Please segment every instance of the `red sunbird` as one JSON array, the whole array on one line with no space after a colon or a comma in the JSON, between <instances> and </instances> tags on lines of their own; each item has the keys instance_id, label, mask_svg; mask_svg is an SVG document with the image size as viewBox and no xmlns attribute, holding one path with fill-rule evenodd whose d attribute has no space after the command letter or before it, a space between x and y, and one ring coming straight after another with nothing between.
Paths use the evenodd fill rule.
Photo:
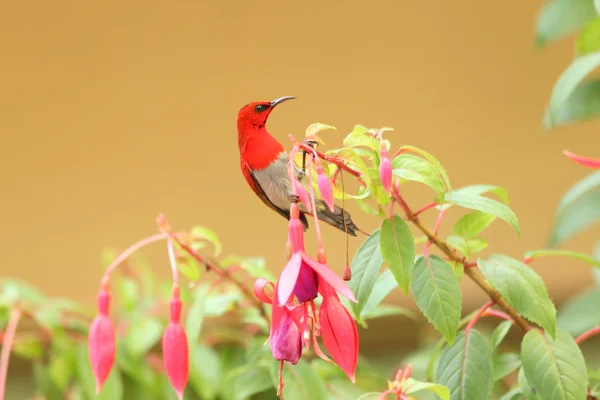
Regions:
<instances>
[{"instance_id":1,"label":"red sunbird","mask_svg":"<svg viewBox=\"0 0 600 400\"><path fill-rule=\"evenodd\" d=\"M289 220L292 193L288 170L289 161L288 154L281 143L267 131L266 126L267 119L274 108L281 103L295 98L291 96L285 96L269 102L253 102L242 107L238 114L237 126L238 132L238 143L240 154L240 164L244 177L257 196L269 207L284 217ZM338 206L329 207L323 199L315 199L317 215L320 220L338 229L356 237L356 230L360 231L353 222L349 213ZM299 204L301 209L300 218L305 228L308 228L308 221L306 215L313 215L303 205ZM305 175L303 169L297 168L296 175L298 180L303 183Z\"/></svg>"}]
</instances>

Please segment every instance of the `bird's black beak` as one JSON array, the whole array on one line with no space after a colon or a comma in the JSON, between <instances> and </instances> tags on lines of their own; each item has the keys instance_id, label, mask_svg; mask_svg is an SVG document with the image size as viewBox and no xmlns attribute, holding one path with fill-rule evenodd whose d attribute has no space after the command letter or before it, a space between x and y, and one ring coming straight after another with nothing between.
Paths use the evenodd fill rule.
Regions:
<instances>
[{"instance_id":1,"label":"bird's black beak","mask_svg":"<svg viewBox=\"0 0 600 400\"><path fill-rule=\"evenodd\" d=\"M288 100L295 99L295 97L293 96L283 96L285 97L281 97L270 102L271 109L272 108L273 108L279 104Z\"/></svg>"}]
</instances>

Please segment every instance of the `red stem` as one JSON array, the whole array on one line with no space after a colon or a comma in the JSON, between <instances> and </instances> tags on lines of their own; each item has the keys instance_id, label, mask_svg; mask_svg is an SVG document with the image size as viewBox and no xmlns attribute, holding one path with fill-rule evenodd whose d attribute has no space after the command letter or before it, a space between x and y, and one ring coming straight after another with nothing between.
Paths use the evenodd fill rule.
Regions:
<instances>
[{"instance_id":1,"label":"red stem","mask_svg":"<svg viewBox=\"0 0 600 400\"><path fill-rule=\"evenodd\" d=\"M494 301L490 300L490 301L481 307L470 321L465 329L466 334L467 333L473 328L476 323L488 309L494 305Z\"/></svg>"},{"instance_id":2,"label":"red stem","mask_svg":"<svg viewBox=\"0 0 600 400\"><path fill-rule=\"evenodd\" d=\"M316 154L317 157L328 162L332 163L336 165L343 170L349 173L355 177L364 185L364 182L361 177L362 175L360 172L355 170L347 165L340 159L336 157L332 157L320 152L313 148L303 143L297 143L298 147L307 152Z\"/></svg>"},{"instance_id":3,"label":"red stem","mask_svg":"<svg viewBox=\"0 0 600 400\"><path fill-rule=\"evenodd\" d=\"M417 211L414 214L415 217L418 216L424 212L428 210L437 206L439 204L434 202L435 203L431 203Z\"/></svg>"},{"instance_id":4,"label":"red stem","mask_svg":"<svg viewBox=\"0 0 600 400\"><path fill-rule=\"evenodd\" d=\"M575 339L576 343L580 344L580 343L589 338L597 334L600 334L600 326L591 329L583 333Z\"/></svg>"},{"instance_id":5,"label":"red stem","mask_svg":"<svg viewBox=\"0 0 600 400\"><path fill-rule=\"evenodd\" d=\"M5 395L6 383L10 356L12 347L18 324L22 314L21 308L17 305L12 311L4 337L2 349L0 355L0 400L5 400Z\"/></svg>"},{"instance_id":6,"label":"red stem","mask_svg":"<svg viewBox=\"0 0 600 400\"><path fill-rule=\"evenodd\" d=\"M492 309L487 309L484 315L485 316L489 316L494 317L505 320L512 321L512 318L507 314L501 311L496 310Z\"/></svg>"}]
</instances>

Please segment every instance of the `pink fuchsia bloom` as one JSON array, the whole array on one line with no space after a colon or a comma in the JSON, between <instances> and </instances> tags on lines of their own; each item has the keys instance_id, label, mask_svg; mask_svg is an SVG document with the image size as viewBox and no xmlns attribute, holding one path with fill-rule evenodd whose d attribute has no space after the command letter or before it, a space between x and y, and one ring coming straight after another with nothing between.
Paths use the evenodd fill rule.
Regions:
<instances>
[{"instance_id":1,"label":"pink fuchsia bloom","mask_svg":"<svg viewBox=\"0 0 600 400\"><path fill-rule=\"evenodd\" d=\"M590 157L582 156L572 153L564 149L563 153L568 157L574 161L584 166L596 169L600 169L600 159L595 159Z\"/></svg>"},{"instance_id":2,"label":"pink fuchsia bloom","mask_svg":"<svg viewBox=\"0 0 600 400\"><path fill-rule=\"evenodd\" d=\"M183 395L189 376L189 358L188 345L186 333L180 321L181 315L181 302L178 288L174 288L170 306L170 321L163 335L162 342L164 365L168 378L176 393L179 399L183 399Z\"/></svg>"},{"instance_id":3,"label":"pink fuchsia bloom","mask_svg":"<svg viewBox=\"0 0 600 400\"><path fill-rule=\"evenodd\" d=\"M319 162L316 166L317 175L317 182L321 196L323 200L327 205L332 212L334 212L334 203L333 192L331 184L329 179L325 173L322 167Z\"/></svg>"},{"instance_id":4,"label":"pink fuchsia bloom","mask_svg":"<svg viewBox=\"0 0 600 400\"><path fill-rule=\"evenodd\" d=\"M277 291L275 291L272 312L272 318L270 332L270 344L273 357L277 360L282 361L287 361L294 365L296 365L302 355L303 344L302 341L302 335L306 327L303 318L303 306L299 307L289 307L288 305L278 306Z\"/></svg>"},{"instance_id":5,"label":"pink fuchsia bloom","mask_svg":"<svg viewBox=\"0 0 600 400\"><path fill-rule=\"evenodd\" d=\"M302 304L317 297L318 291L319 276L341 294L350 300L356 302L354 295L342 279L334 273L324 264L318 262L306 254L304 247L304 229L303 225L299 219L299 210L297 204L293 203L290 210L290 218L288 231L289 241L291 245L292 254L286 265L281 273L276 287L279 306L283 306L288 303L293 293Z\"/></svg>"},{"instance_id":6,"label":"pink fuchsia bloom","mask_svg":"<svg viewBox=\"0 0 600 400\"><path fill-rule=\"evenodd\" d=\"M380 175L380 179L385 190L389 193L391 189L392 185L392 167L389 158L387 150L383 141L381 141L381 145L380 154L381 155L379 171Z\"/></svg>"},{"instance_id":7,"label":"pink fuchsia bloom","mask_svg":"<svg viewBox=\"0 0 600 400\"><path fill-rule=\"evenodd\" d=\"M336 292L326 281L319 281L319 290L323 298L319 313L320 327L320 331L325 347L335 362L346 374L353 383L355 382L355 374L358 360L359 346L358 332L356 324L346 308L342 305Z\"/></svg>"},{"instance_id":8,"label":"pink fuchsia bloom","mask_svg":"<svg viewBox=\"0 0 600 400\"><path fill-rule=\"evenodd\" d=\"M98 394L109 375L115 360L115 329L113 324L109 317L110 295L107 289L108 284L106 282L101 289L97 300L98 314L92 322L89 330L88 343L88 349L92 369L96 382L96 391Z\"/></svg>"}]
</instances>

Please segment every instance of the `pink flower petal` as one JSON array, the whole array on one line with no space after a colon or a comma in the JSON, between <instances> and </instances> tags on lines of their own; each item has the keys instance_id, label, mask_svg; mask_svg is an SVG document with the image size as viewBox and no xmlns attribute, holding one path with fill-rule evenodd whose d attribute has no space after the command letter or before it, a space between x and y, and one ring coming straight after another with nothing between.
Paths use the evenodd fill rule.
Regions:
<instances>
[{"instance_id":1,"label":"pink flower petal","mask_svg":"<svg viewBox=\"0 0 600 400\"><path fill-rule=\"evenodd\" d=\"M582 156L572 153L564 149L563 153L568 157L574 161L584 166L597 169L600 169L600 159L595 159L590 157Z\"/></svg>"},{"instance_id":2,"label":"pink flower petal","mask_svg":"<svg viewBox=\"0 0 600 400\"><path fill-rule=\"evenodd\" d=\"M295 191L304 207L306 211L306 212L310 213L311 211L311 205L310 200L306 191L301 183L297 180L295 182Z\"/></svg>"},{"instance_id":3,"label":"pink flower petal","mask_svg":"<svg viewBox=\"0 0 600 400\"><path fill-rule=\"evenodd\" d=\"M329 179L325 174L322 167L319 164L317 167L318 178L317 176L317 182L321 196L323 200L327 205L332 212L334 212L334 201L332 188Z\"/></svg>"},{"instance_id":4,"label":"pink flower petal","mask_svg":"<svg viewBox=\"0 0 600 400\"><path fill-rule=\"evenodd\" d=\"M172 386L181 400L189 377L189 358L187 338L185 331L181 323L170 322L163 335L162 346L165 370Z\"/></svg>"},{"instance_id":5,"label":"pink flower petal","mask_svg":"<svg viewBox=\"0 0 600 400\"><path fill-rule=\"evenodd\" d=\"M356 298L351 290L341 278L332 271L326 265L319 263L311 258L302 251L302 259L325 281L330 285L338 292L345 297L354 302L357 302Z\"/></svg>"},{"instance_id":6,"label":"pink flower petal","mask_svg":"<svg viewBox=\"0 0 600 400\"><path fill-rule=\"evenodd\" d=\"M277 285L277 296L279 300L279 305L284 306L288 302L296 284L300 270L302 258L299 252L294 252L281 273Z\"/></svg>"},{"instance_id":7,"label":"pink flower petal","mask_svg":"<svg viewBox=\"0 0 600 400\"><path fill-rule=\"evenodd\" d=\"M355 383L355 375L358 358L359 343L358 336L358 331L355 323L347 310L340 302L336 294L325 297L320 309L320 315L321 335L326 348L339 367L344 371L352 382Z\"/></svg>"},{"instance_id":8,"label":"pink flower petal","mask_svg":"<svg viewBox=\"0 0 600 400\"><path fill-rule=\"evenodd\" d=\"M96 382L96 392L99 393L103 385L110 374L112 368L114 363L116 350L115 343L115 330L112 321L105 315L97 315L93 321L89 329L88 348L91 366Z\"/></svg>"},{"instance_id":9,"label":"pink flower petal","mask_svg":"<svg viewBox=\"0 0 600 400\"><path fill-rule=\"evenodd\" d=\"M379 171L380 173L380 178L384 189L388 192L390 192L392 185L392 168L391 163L387 155L381 159Z\"/></svg>"},{"instance_id":10,"label":"pink flower petal","mask_svg":"<svg viewBox=\"0 0 600 400\"><path fill-rule=\"evenodd\" d=\"M272 299L265 293L265 288L270 285L271 288L274 289L274 286L272 282L270 282L263 278L259 278L255 281L254 290L255 295L261 302L265 303L270 304L272 303Z\"/></svg>"}]
</instances>

